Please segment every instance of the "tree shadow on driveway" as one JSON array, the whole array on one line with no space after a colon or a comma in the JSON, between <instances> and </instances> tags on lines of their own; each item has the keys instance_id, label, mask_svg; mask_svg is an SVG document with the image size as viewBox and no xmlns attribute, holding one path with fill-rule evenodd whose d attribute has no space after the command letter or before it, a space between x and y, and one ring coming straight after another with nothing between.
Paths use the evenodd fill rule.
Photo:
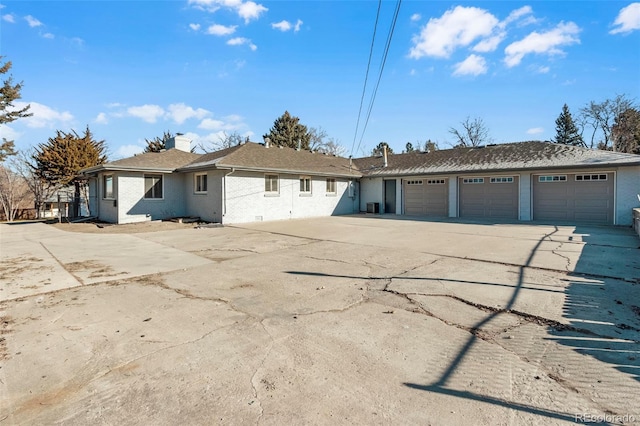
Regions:
<instances>
[{"instance_id":1,"label":"tree shadow on driveway","mask_svg":"<svg viewBox=\"0 0 640 426\"><path fill-rule=\"evenodd\" d=\"M565 296L563 315L569 324L552 321L538 323L547 326L545 339L570 348L580 354L590 356L603 363L611 364L614 368L638 381L640 376L640 307L640 286L633 281L638 277L632 277L628 280L622 280L618 277L607 278L606 272L593 275L583 273L567 274L576 276L564 290ZM556 227L555 230L541 237L531 251L526 261L519 269L517 280L514 285L454 280L445 278L387 277L394 278L451 281L473 285L482 285L511 287L513 290L507 303L500 309L492 308L488 314L472 326L465 342L436 381L426 384L404 382L408 388L452 396L485 403L552 419L575 422L578 414L574 412L564 412L474 392L451 388L451 379L481 337L475 331L484 329L501 314L508 313L524 314L513 310L523 289L540 291L563 292L558 290L527 287L524 280L525 272L532 264L533 259L543 242L551 240L557 232ZM588 262L608 247L601 236L582 234L583 247L575 270L593 270L580 262ZM620 391L631 400L638 390L635 385ZM288 271L293 274L323 275L329 277L343 276L310 272ZM569 366L569 371L581 371L580 365ZM579 358L571 357L567 362L580 363ZM550 374L551 378L562 384L563 379ZM620 411L627 401L621 401L616 411ZM604 412L616 414L611 409L605 407ZM369 280L374 277L352 277ZM625 406L633 408L633 401ZM606 232L607 227L597 227L602 230ZM561 351L559 361L564 362ZM632 265L628 271L635 271Z\"/></svg>"}]
</instances>

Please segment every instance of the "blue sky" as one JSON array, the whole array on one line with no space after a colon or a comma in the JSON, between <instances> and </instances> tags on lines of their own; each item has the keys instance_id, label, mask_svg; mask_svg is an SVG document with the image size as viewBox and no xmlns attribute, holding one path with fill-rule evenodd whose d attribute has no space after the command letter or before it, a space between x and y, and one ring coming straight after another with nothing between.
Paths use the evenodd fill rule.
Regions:
<instances>
[{"instance_id":1,"label":"blue sky","mask_svg":"<svg viewBox=\"0 0 640 426\"><path fill-rule=\"evenodd\" d=\"M24 82L21 102L30 103L33 116L1 127L2 136L15 140L18 149L26 149L53 137L57 129L82 131L88 124L96 138L106 140L111 160L143 151L145 138L161 136L164 131L181 132L206 145L217 140L222 132L237 132L258 142L286 109L308 127L321 127L357 157L367 153L382 140L396 151L401 151L407 142L437 141L442 149L454 142L448 131L469 116L483 118L495 143L550 139L555 135L554 122L566 102L574 115L589 101L600 101L621 94L640 100L640 3L625 1L503 1L485 2L403 1L365 136L355 133L378 1L276 1L212 0L154 1L17 1L0 2L0 54L13 63L13 79ZM395 0L382 2L364 108L366 112L379 69L396 4Z\"/></svg>"}]
</instances>

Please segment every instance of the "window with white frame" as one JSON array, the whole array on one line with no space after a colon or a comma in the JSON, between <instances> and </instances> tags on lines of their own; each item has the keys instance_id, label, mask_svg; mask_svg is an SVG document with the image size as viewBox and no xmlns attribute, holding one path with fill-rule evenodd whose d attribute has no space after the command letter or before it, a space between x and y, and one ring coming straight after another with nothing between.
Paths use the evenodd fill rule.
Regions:
<instances>
[{"instance_id":1,"label":"window with white frame","mask_svg":"<svg viewBox=\"0 0 640 426\"><path fill-rule=\"evenodd\" d=\"M607 174L584 174L582 175L575 175L575 180L578 181L606 181L607 179Z\"/></svg>"},{"instance_id":2,"label":"window with white frame","mask_svg":"<svg viewBox=\"0 0 640 426\"><path fill-rule=\"evenodd\" d=\"M207 193L207 189L208 181L206 172L201 174L195 174L194 177L194 192L202 194L203 193Z\"/></svg>"},{"instance_id":3,"label":"window with white frame","mask_svg":"<svg viewBox=\"0 0 640 426\"><path fill-rule=\"evenodd\" d=\"M567 176L565 175L547 175L543 176L539 176L538 179L539 182L562 182L567 180Z\"/></svg>"},{"instance_id":4,"label":"window with white frame","mask_svg":"<svg viewBox=\"0 0 640 426\"><path fill-rule=\"evenodd\" d=\"M337 192L336 187L336 179L334 178L327 178L326 181L326 192L330 194L334 194Z\"/></svg>"},{"instance_id":5,"label":"window with white frame","mask_svg":"<svg viewBox=\"0 0 640 426\"><path fill-rule=\"evenodd\" d=\"M431 179L427 181L427 185L441 185L445 184L445 179Z\"/></svg>"},{"instance_id":6,"label":"window with white frame","mask_svg":"<svg viewBox=\"0 0 640 426\"><path fill-rule=\"evenodd\" d=\"M104 175L103 178L103 198L106 199L110 199L114 198L113 183L113 175Z\"/></svg>"},{"instance_id":7,"label":"window with white frame","mask_svg":"<svg viewBox=\"0 0 640 426\"><path fill-rule=\"evenodd\" d=\"M490 179L490 183L513 183L514 181L514 177L507 177L502 176L498 177L491 177Z\"/></svg>"},{"instance_id":8,"label":"window with white frame","mask_svg":"<svg viewBox=\"0 0 640 426\"><path fill-rule=\"evenodd\" d=\"M484 182L484 178L480 177L475 177L471 178L464 178L463 180L463 184L483 184Z\"/></svg>"},{"instance_id":9,"label":"window with white frame","mask_svg":"<svg viewBox=\"0 0 640 426\"><path fill-rule=\"evenodd\" d=\"M278 175L272 174L268 174L266 175L265 176L265 192L269 194L277 194L279 190L279 179Z\"/></svg>"},{"instance_id":10,"label":"window with white frame","mask_svg":"<svg viewBox=\"0 0 640 426\"><path fill-rule=\"evenodd\" d=\"M301 176L300 179L300 193L303 194L311 194L311 178L307 176Z\"/></svg>"},{"instance_id":11,"label":"window with white frame","mask_svg":"<svg viewBox=\"0 0 640 426\"><path fill-rule=\"evenodd\" d=\"M412 185L410 186L417 185L423 185L423 180L408 180L407 183L407 185Z\"/></svg>"},{"instance_id":12,"label":"window with white frame","mask_svg":"<svg viewBox=\"0 0 640 426\"><path fill-rule=\"evenodd\" d=\"M159 174L145 174L144 177L145 190L144 199L163 199L163 176Z\"/></svg>"}]
</instances>

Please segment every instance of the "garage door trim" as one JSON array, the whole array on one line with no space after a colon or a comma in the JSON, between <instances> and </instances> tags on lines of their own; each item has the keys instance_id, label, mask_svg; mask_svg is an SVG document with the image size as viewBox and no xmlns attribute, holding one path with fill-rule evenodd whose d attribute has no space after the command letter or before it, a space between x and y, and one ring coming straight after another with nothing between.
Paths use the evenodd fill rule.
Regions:
<instances>
[{"instance_id":1,"label":"garage door trim","mask_svg":"<svg viewBox=\"0 0 640 426\"><path fill-rule=\"evenodd\" d=\"M516 185L517 193L517 213L516 220L521 220L521 206L522 178L521 173L488 173L484 174L464 175L459 175L455 177L458 183L457 188L456 201L457 199L456 216L461 218L461 199L462 185L489 184L489 185L510 184ZM496 181L492 182L492 178L503 178L513 177L513 182L498 182ZM472 180L474 179L482 179L482 181L465 183L464 180Z\"/></svg>"}]
</instances>

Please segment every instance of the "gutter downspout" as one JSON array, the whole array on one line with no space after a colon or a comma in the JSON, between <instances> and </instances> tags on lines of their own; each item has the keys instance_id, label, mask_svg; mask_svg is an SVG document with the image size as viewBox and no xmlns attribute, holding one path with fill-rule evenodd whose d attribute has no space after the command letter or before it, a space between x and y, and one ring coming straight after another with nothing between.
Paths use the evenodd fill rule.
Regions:
<instances>
[{"instance_id":1,"label":"gutter downspout","mask_svg":"<svg viewBox=\"0 0 640 426\"><path fill-rule=\"evenodd\" d=\"M227 212L226 201L227 197L226 190L227 186L226 185L226 177L230 175L235 172L235 168L231 168L231 171L228 172L223 175L222 184L222 208L221 223L224 224L224 218Z\"/></svg>"}]
</instances>

